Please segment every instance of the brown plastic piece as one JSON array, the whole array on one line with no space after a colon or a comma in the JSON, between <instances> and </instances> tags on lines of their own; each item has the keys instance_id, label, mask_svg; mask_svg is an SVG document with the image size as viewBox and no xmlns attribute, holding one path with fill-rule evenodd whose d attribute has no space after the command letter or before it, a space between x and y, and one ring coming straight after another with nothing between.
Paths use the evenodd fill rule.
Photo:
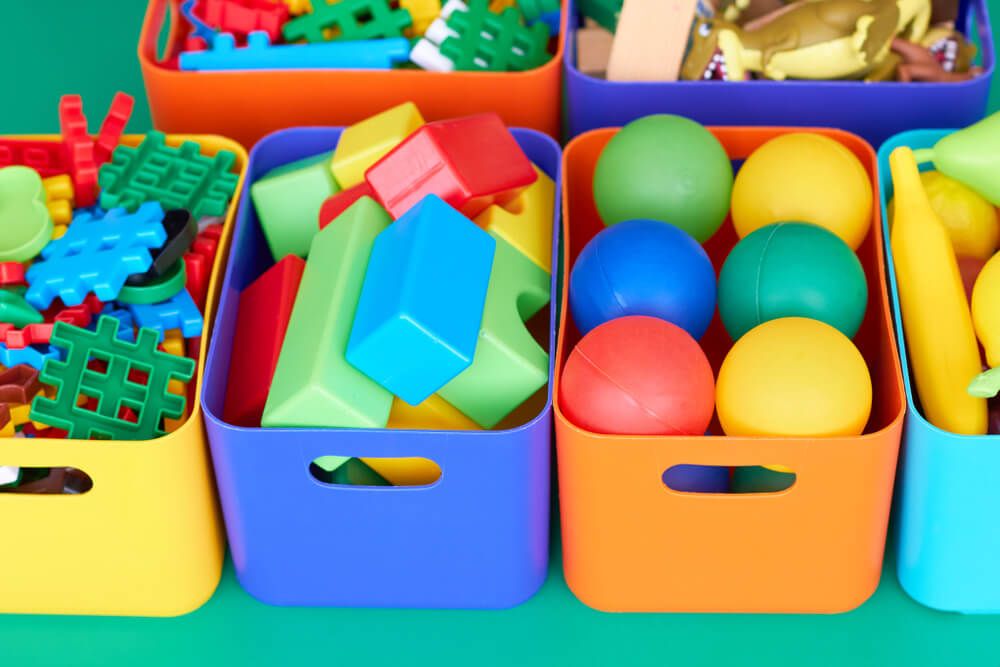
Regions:
<instances>
[{"instance_id":1,"label":"brown plastic piece","mask_svg":"<svg viewBox=\"0 0 1000 667\"><path fill-rule=\"evenodd\" d=\"M6 403L22 405L28 404L41 389L38 370L26 364L20 364L0 373L0 403Z\"/></svg>"}]
</instances>

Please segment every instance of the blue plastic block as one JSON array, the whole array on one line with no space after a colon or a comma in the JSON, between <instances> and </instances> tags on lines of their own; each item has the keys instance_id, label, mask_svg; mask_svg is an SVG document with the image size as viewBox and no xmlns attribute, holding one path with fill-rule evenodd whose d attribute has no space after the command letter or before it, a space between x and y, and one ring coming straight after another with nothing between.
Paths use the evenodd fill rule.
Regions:
<instances>
[{"instance_id":1,"label":"blue plastic block","mask_svg":"<svg viewBox=\"0 0 1000 667\"><path fill-rule=\"evenodd\" d=\"M546 24L549 29L550 36L555 36L559 34L561 19L561 11L554 11L542 14L538 19L538 21Z\"/></svg>"},{"instance_id":2,"label":"blue plastic block","mask_svg":"<svg viewBox=\"0 0 1000 667\"><path fill-rule=\"evenodd\" d=\"M218 32L205 22L200 19L194 12L194 8L198 0L186 0L180 6L181 12L185 19L189 22L193 29L193 36L202 38L210 47L214 44Z\"/></svg>"},{"instance_id":3,"label":"blue plastic block","mask_svg":"<svg viewBox=\"0 0 1000 667\"><path fill-rule=\"evenodd\" d=\"M127 307L137 325L141 328L148 328L156 330L159 334L159 341L163 340L164 332L168 330L179 329L185 338L193 338L201 335L204 323L202 315L186 288L168 300L155 304L128 304Z\"/></svg>"},{"instance_id":4,"label":"blue plastic block","mask_svg":"<svg viewBox=\"0 0 1000 667\"><path fill-rule=\"evenodd\" d=\"M61 359L61 354L59 350L49 345L36 345L13 349L7 347L5 343L0 343L0 366L10 368L20 364L26 364L40 371L46 359Z\"/></svg>"},{"instance_id":5,"label":"blue plastic block","mask_svg":"<svg viewBox=\"0 0 1000 667\"><path fill-rule=\"evenodd\" d=\"M347 360L377 383L412 405L417 405L470 365L475 352L497 242L487 233L435 195L429 195L378 235L372 250L347 349Z\"/></svg>"},{"instance_id":6,"label":"blue plastic block","mask_svg":"<svg viewBox=\"0 0 1000 667\"><path fill-rule=\"evenodd\" d=\"M116 298L129 275L146 272L154 261L149 250L161 247L166 242L167 234L162 223L164 211L158 202L146 202L130 215L122 208L113 209L101 218L87 212L77 215L63 236L46 244L41 253L42 261L31 266L26 275L29 286L24 298L33 306L41 310L47 308L57 296L68 306L81 304L90 291L105 303Z\"/></svg>"},{"instance_id":7,"label":"blue plastic block","mask_svg":"<svg viewBox=\"0 0 1000 667\"><path fill-rule=\"evenodd\" d=\"M119 321L119 327L117 338L123 341L130 342L135 342L135 322L130 312L124 308L115 306L107 303L98 317L93 318L91 324L86 328L91 331L96 331L98 322L102 316L106 316L114 318Z\"/></svg>"},{"instance_id":8,"label":"blue plastic block","mask_svg":"<svg viewBox=\"0 0 1000 667\"><path fill-rule=\"evenodd\" d=\"M390 69L393 65L403 63L409 58L410 42L405 38L347 41L341 42L335 41L311 44L272 45L267 34L261 30L249 33L246 47L237 47L232 34L224 33L217 35L211 50L182 52L179 57L179 70L261 70L294 69Z\"/></svg>"}]
</instances>

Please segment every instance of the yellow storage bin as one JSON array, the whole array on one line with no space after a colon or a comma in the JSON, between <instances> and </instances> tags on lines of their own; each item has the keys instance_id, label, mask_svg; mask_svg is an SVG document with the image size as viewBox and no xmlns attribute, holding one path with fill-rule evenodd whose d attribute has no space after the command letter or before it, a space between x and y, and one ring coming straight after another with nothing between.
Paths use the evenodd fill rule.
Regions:
<instances>
[{"instance_id":1,"label":"yellow storage bin","mask_svg":"<svg viewBox=\"0 0 1000 667\"><path fill-rule=\"evenodd\" d=\"M82 495L0 494L0 523L4 543L0 551L0 613L176 616L195 610L211 597L220 579L224 553L224 540L204 431L200 397L203 368L235 211L243 182L247 153L239 144L218 136L170 135L166 142L175 147L185 140L197 141L210 156L224 149L235 153L240 178L226 217L224 231L212 273L205 313L205 327L199 350L194 403L188 420L174 432L152 441L92 441L49 439L0 439L0 466L37 467L74 467L90 475L94 487ZM144 136L124 136L123 143L136 146ZM31 136L22 138L59 141L59 136Z\"/></svg>"}]
</instances>

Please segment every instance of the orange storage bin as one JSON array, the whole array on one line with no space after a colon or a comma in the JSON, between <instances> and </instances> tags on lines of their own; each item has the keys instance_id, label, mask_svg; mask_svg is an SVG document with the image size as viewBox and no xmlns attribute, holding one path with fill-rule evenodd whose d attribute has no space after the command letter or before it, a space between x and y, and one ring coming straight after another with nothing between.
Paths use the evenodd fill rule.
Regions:
<instances>
[{"instance_id":1,"label":"orange storage bin","mask_svg":"<svg viewBox=\"0 0 1000 667\"><path fill-rule=\"evenodd\" d=\"M79 495L0 494L0 519L5 541L0 553L0 613L20 613L135 616L175 616L195 610L210 598L220 581L225 545L202 417L201 384L212 323L228 253L231 231L247 164L247 154L239 144L219 136L167 136L167 145L178 146L185 140L197 141L208 156L225 149L235 153L239 181L225 217L225 226L212 272L204 314L205 326L198 353L193 406L186 421L174 432L149 441L123 441L22 438L0 439L0 465L47 468L72 467L87 473L94 487ZM124 145L137 146L145 136L132 135L121 138ZM59 141L59 135L12 137Z\"/></svg>"},{"instance_id":2,"label":"orange storage bin","mask_svg":"<svg viewBox=\"0 0 1000 667\"><path fill-rule=\"evenodd\" d=\"M179 10L180 0L150 0L140 35L138 53L154 127L167 132L206 132L223 134L249 147L271 131L292 126L315 125L348 125L408 100L416 103L426 120L437 120L487 111L499 112L507 125L535 129L559 139L561 112L561 74L567 11L563 1L562 22L557 50L550 61L536 69L520 72L461 72L441 73L418 70L304 70L221 72L180 71L166 63L174 62L186 36ZM163 58L158 58L158 43L168 12L171 19Z\"/></svg>"},{"instance_id":3,"label":"orange storage bin","mask_svg":"<svg viewBox=\"0 0 1000 667\"><path fill-rule=\"evenodd\" d=\"M569 269L584 246L603 226L594 206L592 191L593 173L599 155L616 130L606 129L584 133L569 144L564 153L564 235L568 254L563 269L562 317L559 333L554 384L556 427L565 579L577 597L589 606L606 611L686 612L842 612L857 607L873 593L879 582L904 410L903 386L888 304L879 206L873 205L871 231L857 253L867 273L869 302L865 320L855 340L871 371L874 398L870 420L862 436L815 439L605 435L589 432L572 424L559 407L561 368L579 337L568 311ZM661 478L674 465L755 466L781 463L798 475L792 487L776 493L734 494L679 493L668 488ZM765 141L798 128L712 128L733 160L742 160ZM876 156L870 145L854 135L839 130L813 130L841 142L863 162L875 188ZM702 343L716 373L731 343L717 314ZM737 239L730 220L705 246L717 271ZM715 421L711 433L722 433Z\"/></svg>"}]
</instances>

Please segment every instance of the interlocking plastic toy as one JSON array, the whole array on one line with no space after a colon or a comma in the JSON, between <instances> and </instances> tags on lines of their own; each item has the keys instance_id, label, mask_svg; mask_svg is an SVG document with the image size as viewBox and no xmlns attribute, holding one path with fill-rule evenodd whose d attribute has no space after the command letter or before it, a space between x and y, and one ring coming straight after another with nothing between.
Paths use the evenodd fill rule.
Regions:
<instances>
[{"instance_id":1,"label":"interlocking plastic toy","mask_svg":"<svg viewBox=\"0 0 1000 667\"><path fill-rule=\"evenodd\" d=\"M0 365L8 367L16 366L20 364L26 364L34 368L41 369L46 359L56 359L60 356L58 350L49 345L39 346L32 346L21 348L10 348L4 343L0 341Z\"/></svg>"},{"instance_id":2,"label":"interlocking plastic toy","mask_svg":"<svg viewBox=\"0 0 1000 667\"><path fill-rule=\"evenodd\" d=\"M265 31L271 40L276 40L280 37L282 25L288 20L289 10L287 6L268 0L200 0L193 9L194 15L200 17L210 26L218 29L223 33L231 34L238 39L243 39L253 31Z\"/></svg>"},{"instance_id":3,"label":"interlocking plastic toy","mask_svg":"<svg viewBox=\"0 0 1000 667\"><path fill-rule=\"evenodd\" d=\"M221 224L212 224L204 228L199 234L189 252L184 255L186 278L186 288L200 309L204 309L212 266L213 266L223 228Z\"/></svg>"},{"instance_id":4,"label":"interlocking plastic toy","mask_svg":"<svg viewBox=\"0 0 1000 667\"><path fill-rule=\"evenodd\" d=\"M38 370L26 365L18 365L4 371L0 372L0 404L28 404L41 389Z\"/></svg>"},{"instance_id":5,"label":"interlocking plastic toy","mask_svg":"<svg viewBox=\"0 0 1000 667\"><path fill-rule=\"evenodd\" d=\"M95 164L99 167L108 161L119 143L122 135L134 109L134 100L131 96L118 91L113 100L111 106L101 125L98 136L94 143L94 156Z\"/></svg>"},{"instance_id":6,"label":"interlocking plastic toy","mask_svg":"<svg viewBox=\"0 0 1000 667\"><path fill-rule=\"evenodd\" d=\"M314 0L312 13L300 16L286 23L282 31L285 39L290 42L301 40L311 43L324 42L330 39L351 40L367 40L404 36L404 30L412 25L410 13L405 9L393 9L388 0Z\"/></svg>"},{"instance_id":7,"label":"interlocking plastic toy","mask_svg":"<svg viewBox=\"0 0 1000 667\"><path fill-rule=\"evenodd\" d=\"M135 322L131 312L125 309L108 304L100 312L100 316L89 324L82 328L92 331L96 330L100 319L104 317L111 317L119 322L118 337L121 340L131 342L135 341Z\"/></svg>"},{"instance_id":8,"label":"interlocking plastic toy","mask_svg":"<svg viewBox=\"0 0 1000 667\"><path fill-rule=\"evenodd\" d=\"M168 300L154 304L127 304L127 308L138 326L156 331L162 340L165 330L180 329L185 338L193 338L201 335L204 323L202 315L189 293L184 289Z\"/></svg>"},{"instance_id":9,"label":"interlocking plastic toy","mask_svg":"<svg viewBox=\"0 0 1000 667\"><path fill-rule=\"evenodd\" d=\"M92 206L96 200L97 170L94 153L94 144L88 132L87 121L83 112L82 99L79 95L64 95L59 101L59 110L60 128L67 154L67 164L73 183L77 206Z\"/></svg>"},{"instance_id":10,"label":"interlocking plastic toy","mask_svg":"<svg viewBox=\"0 0 1000 667\"><path fill-rule=\"evenodd\" d=\"M167 237L165 243L160 247L151 251L153 262L149 269L144 273L130 275L126 281L127 285L138 287L155 281L163 277L171 271L195 241L198 234L198 223L185 209L175 209L166 212L163 217L162 222Z\"/></svg>"},{"instance_id":11,"label":"interlocking plastic toy","mask_svg":"<svg viewBox=\"0 0 1000 667\"><path fill-rule=\"evenodd\" d=\"M180 4L180 10L183 16L193 28L192 37L202 41L208 46L212 46L218 32L210 26L195 14L195 6L198 0L186 0Z\"/></svg>"},{"instance_id":12,"label":"interlocking plastic toy","mask_svg":"<svg viewBox=\"0 0 1000 667\"><path fill-rule=\"evenodd\" d=\"M179 57L179 69L192 71L201 70L314 69L336 68L349 69L388 69L399 63L405 62L409 52L409 41L404 38L379 39L297 45L274 45L264 32L254 32L247 37L247 46L238 48L232 35L224 33L217 36L210 50L182 52Z\"/></svg>"},{"instance_id":13,"label":"interlocking plastic toy","mask_svg":"<svg viewBox=\"0 0 1000 667\"><path fill-rule=\"evenodd\" d=\"M163 422L164 418L179 419L184 413L187 397L167 392L171 379L187 382L194 376L195 361L156 351L157 332L141 328L136 343L128 343L117 339L118 323L114 318L102 317L94 333L63 323L57 324L52 337L53 345L67 351L66 361L48 361L42 370L41 381L56 386L56 399L39 395L32 402L31 419L66 430L70 438L130 439L137 440L154 438L164 435ZM87 369L88 361L95 358L108 360L106 372ZM77 405L80 396L97 399L97 406L92 410ZM130 372L135 370L146 376L145 385L129 380ZM122 411L127 408L135 412L136 422L121 419Z\"/></svg>"},{"instance_id":14,"label":"interlocking plastic toy","mask_svg":"<svg viewBox=\"0 0 1000 667\"><path fill-rule=\"evenodd\" d=\"M21 327L31 324L40 323L45 320L42 315L24 299L18 291L6 290L0 290L0 322L6 323L16 327Z\"/></svg>"},{"instance_id":15,"label":"interlocking plastic toy","mask_svg":"<svg viewBox=\"0 0 1000 667\"><path fill-rule=\"evenodd\" d=\"M38 174L30 168L22 166L0 167L0 261L24 262L33 259L50 240L53 232L53 224L45 202L45 192L42 180Z\"/></svg>"},{"instance_id":16,"label":"interlocking plastic toy","mask_svg":"<svg viewBox=\"0 0 1000 667\"><path fill-rule=\"evenodd\" d=\"M163 225L163 209L158 202L147 202L130 215L123 209L113 209L100 219L89 213L79 214L64 236L49 243L42 251L43 261L35 263L25 275L30 285L25 296L27 301L37 308L47 308L58 295L67 306L81 304L91 290L105 302L115 298L129 275L147 271L153 260L149 249L161 247L167 238Z\"/></svg>"},{"instance_id":17,"label":"interlocking plastic toy","mask_svg":"<svg viewBox=\"0 0 1000 667\"><path fill-rule=\"evenodd\" d=\"M167 208L185 208L196 218L208 215L223 215L239 178L229 171L237 158L232 152L221 150L213 157L202 156L199 144L187 140L178 148L166 145L164 133L151 131L138 147L120 146L112 154L112 161L101 166L98 181L101 188L100 203L105 210L121 206L132 212L142 203L151 200L157 201Z\"/></svg>"}]
</instances>

